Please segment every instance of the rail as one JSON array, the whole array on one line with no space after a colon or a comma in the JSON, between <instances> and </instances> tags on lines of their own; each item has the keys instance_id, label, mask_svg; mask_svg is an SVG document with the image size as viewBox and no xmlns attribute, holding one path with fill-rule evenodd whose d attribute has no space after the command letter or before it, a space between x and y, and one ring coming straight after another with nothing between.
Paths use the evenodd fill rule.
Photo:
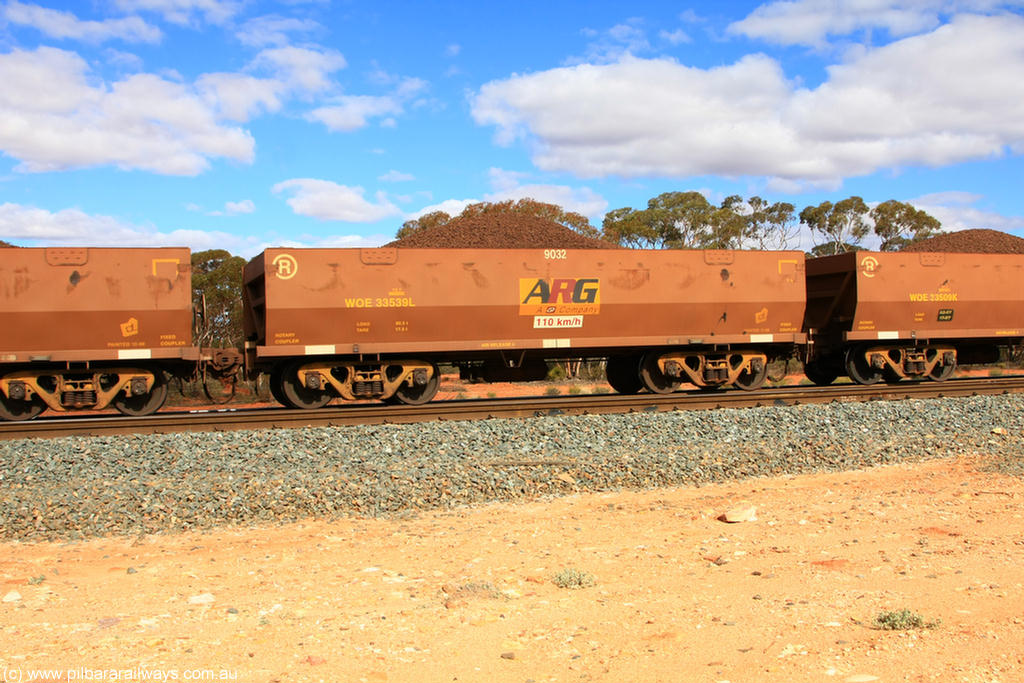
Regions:
<instances>
[{"instance_id":1,"label":"rail","mask_svg":"<svg viewBox=\"0 0 1024 683\"><path fill-rule=\"evenodd\" d=\"M852 401L934 398L1024 392L1024 375L996 378L963 378L940 382L907 382L866 386L843 384L828 386L789 386L751 391L686 391L663 395L655 394L620 395L616 394L438 401L419 406L374 404L338 405L316 410L298 410L273 407L245 410L225 409L165 411L148 417L99 416L44 417L28 422L0 422L0 440L151 433L242 430L419 422L437 420L473 420L493 418L525 418L549 415L576 415L651 411L695 410Z\"/></svg>"}]
</instances>

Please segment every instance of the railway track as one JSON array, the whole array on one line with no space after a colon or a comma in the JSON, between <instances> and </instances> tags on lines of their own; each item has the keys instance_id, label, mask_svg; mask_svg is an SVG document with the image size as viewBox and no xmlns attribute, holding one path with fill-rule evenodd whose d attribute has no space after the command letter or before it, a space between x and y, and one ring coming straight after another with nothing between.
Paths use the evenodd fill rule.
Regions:
<instances>
[{"instance_id":1,"label":"railway track","mask_svg":"<svg viewBox=\"0 0 1024 683\"><path fill-rule=\"evenodd\" d=\"M892 400L1010 393L1024 391L1024 375L996 378L963 378L941 382L906 382L890 385L865 386L845 384L824 387L810 386L789 386L752 391L686 391L666 395L650 394L624 395L613 394L440 401L418 406L398 405L340 405L312 411L273 407L245 410L167 411L143 418L127 418L121 415L46 417L28 422L0 422L0 440L122 434L255 429L283 429L299 427L420 422L438 420L472 420L492 418L523 418L547 415L565 415L755 407L769 405L793 405L842 401Z\"/></svg>"}]
</instances>

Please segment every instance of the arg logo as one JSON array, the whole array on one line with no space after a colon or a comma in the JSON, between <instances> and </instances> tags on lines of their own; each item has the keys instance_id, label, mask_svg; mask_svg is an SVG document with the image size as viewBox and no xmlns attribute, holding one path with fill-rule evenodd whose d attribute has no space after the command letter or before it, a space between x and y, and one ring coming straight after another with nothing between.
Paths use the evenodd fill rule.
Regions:
<instances>
[{"instance_id":1,"label":"arg logo","mask_svg":"<svg viewBox=\"0 0 1024 683\"><path fill-rule=\"evenodd\" d=\"M598 278L520 278L519 283L520 314L525 315L572 315L599 313L600 297L600 283Z\"/></svg>"}]
</instances>

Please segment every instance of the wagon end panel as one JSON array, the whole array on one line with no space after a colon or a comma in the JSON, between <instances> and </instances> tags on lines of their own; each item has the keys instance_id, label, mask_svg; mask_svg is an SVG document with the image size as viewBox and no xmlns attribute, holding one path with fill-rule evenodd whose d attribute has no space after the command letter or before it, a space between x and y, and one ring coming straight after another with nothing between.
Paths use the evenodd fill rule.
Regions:
<instances>
[{"instance_id":1,"label":"wagon end panel","mask_svg":"<svg viewBox=\"0 0 1024 683\"><path fill-rule=\"evenodd\" d=\"M192 343L192 300L190 251L186 248L24 248L0 250L0 323L5 331L0 340L0 353L7 362L32 359L79 360L181 356Z\"/></svg>"}]
</instances>

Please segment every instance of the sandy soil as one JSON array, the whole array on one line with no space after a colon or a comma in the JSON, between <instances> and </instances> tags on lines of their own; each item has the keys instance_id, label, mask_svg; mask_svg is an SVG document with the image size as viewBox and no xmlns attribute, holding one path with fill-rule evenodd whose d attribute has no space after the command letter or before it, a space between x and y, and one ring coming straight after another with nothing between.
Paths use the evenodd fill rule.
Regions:
<instances>
[{"instance_id":1,"label":"sandy soil","mask_svg":"<svg viewBox=\"0 0 1024 683\"><path fill-rule=\"evenodd\" d=\"M287 526L59 544L0 544L0 671L4 681L95 680L384 681L927 681L1024 681L1024 541L1021 503L1024 481L979 471L975 460L962 459L849 473L758 480L697 488L592 494L515 505L501 504L386 520L311 521ZM880 612L905 608L938 625L902 631L876 630L870 624ZM593 578L593 586L560 588L554 578L569 568ZM757 518L731 524L717 519L725 511L753 509ZM60 672L61 677L45 679L42 669Z\"/></svg>"}]
</instances>

